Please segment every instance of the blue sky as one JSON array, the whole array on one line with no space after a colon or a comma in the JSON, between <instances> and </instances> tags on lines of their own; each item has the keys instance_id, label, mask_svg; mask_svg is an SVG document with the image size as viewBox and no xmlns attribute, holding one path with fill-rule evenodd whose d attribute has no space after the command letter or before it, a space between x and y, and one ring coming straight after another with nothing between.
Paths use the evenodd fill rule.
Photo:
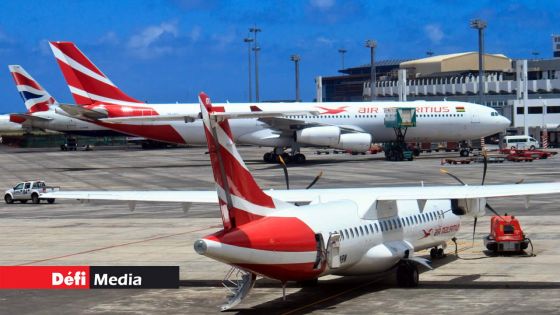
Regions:
<instances>
[{"instance_id":1,"label":"blue sky","mask_svg":"<svg viewBox=\"0 0 560 315\"><path fill-rule=\"evenodd\" d=\"M560 1L457 1L453 0L431 1L360 1L324 0L258 1L178 0L135 1L131 0L29 1L3 0L0 4L0 112L22 112L24 108L7 69L7 64L20 64L44 86L60 102L73 102L48 46L47 41L59 40L75 42L112 81L133 97L153 103L172 102L197 102L196 94L203 89L216 101L242 102L248 99L247 74L247 47L243 40L248 34L248 28L255 24L263 30L259 35L261 100L294 99L294 67L289 56L296 53L301 56L300 77L303 101L310 101L315 97L313 77L335 75L341 66L339 48L346 48L345 66L353 66L369 63L369 51L364 46L365 39L375 39L378 43L376 59L411 58L424 57L428 50L441 54L477 50L476 32L467 26L472 18L487 19L486 50L491 53L503 53L512 58L530 58L533 51L538 51L543 58L550 58L552 53L551 34L560 32Z\"/></svg>"}]
</instances>

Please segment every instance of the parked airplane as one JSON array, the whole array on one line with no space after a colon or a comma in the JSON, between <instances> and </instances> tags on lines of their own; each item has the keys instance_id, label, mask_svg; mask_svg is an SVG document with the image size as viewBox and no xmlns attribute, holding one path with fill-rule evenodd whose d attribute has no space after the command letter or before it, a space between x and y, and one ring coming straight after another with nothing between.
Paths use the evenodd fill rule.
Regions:
<instances>
[{"instance_id":1,"label":"parked airplane","mask_svg":"<svg viewBox=\"0 0 560 315\"><path fill-rule=\"evenodd\" d=\"M19 124L10 121L10 114L3 114L5 115L0 115L0 132L8 132L21 131L23 127Z\"/></svg>"},{"instance_id":2,"label":"parked airplane","mask_svg":"<svg viewBox=\"0 0 560 315\"><path fill-rule=\"evenodd\" d=\"M57 101L28 73L20 65L10 65L9 70L15 82L17 89L23 100L28 111L27 113L19 114L10 114L10 121L20 124L25 128L32 129L52 130L75 135L96 136L107 136L124 135L121 133L102 126L56 113L56 109L59 105Z\"/></svg>"},{"instance_id":3,"label":"parked airplane","mask_svg":"<svg viewBox=\"0 0 560 315\"><path fill-rule=\"evenodd\" d=\"M276 161L276 154L282 154L287 147L291 147L290 157L299 162L305 161L305 157L298 149L303 146L329 147L360 152L368 151L372 142L395 141L395 134L393 128L386 128L384 123L385 113L391 107L416 107L417 127L408 129L407 141L453 141L478 138L503 131L511 122L489 107L465 102L348 102L326 103L264 103L254 104L250 103L220 104L227 111L249 111L253 110L272 111L305 111L319 115L286 114L282 117L234 120L231 124L237 143L273 147L273 151L262 156L265 161ZM160 141L175 143L202 144L206 141L201 127L202 123L198 118L199 110L197 104L145 104L129 96L121 90L71 42L51 42L50 46L66 80L74 99L80 106L61 106L65 114L92 122L119 131Z\"/></svg>"},{"instance_id":4,"label":"parked airplane","mask_svg":"<svg viewBox=\"0 0 560 315\"><path fill-rule=\"evenodd\" d=\"M446 241L454 237L461 224L460 216L479 217L485 215L485 208L495 212L486 200L493 197L521 196L560 193L560 183L493 185L480 185L326 189L263 191L255 181L236 148L229 122L229 114L220 106L213 106L208 97L200 93L200 106L218 198L209 191L128 192L111 191L99 192L64 192L42 195L43 198L101 199L105 200L150 201L192 203L218 203L224 229L195 241L194 248L197 253L230 265L242 275L222 311L238 304L251 290L258 275L281 281L284 288L287 281L312 281L326 275L363 275L381 273L396 268L398 285L414 288L419 282L418 264L431 269L428 259L414 255L418 251L429 248L432 258L442 256ZM307 205L295 205L287 201L307 202Z\"/></svg>"}]
</instances>

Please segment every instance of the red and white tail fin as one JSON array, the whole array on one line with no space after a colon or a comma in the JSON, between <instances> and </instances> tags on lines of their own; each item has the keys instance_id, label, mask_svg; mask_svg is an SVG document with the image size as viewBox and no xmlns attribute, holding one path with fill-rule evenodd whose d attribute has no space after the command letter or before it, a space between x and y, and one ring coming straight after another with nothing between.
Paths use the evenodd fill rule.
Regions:
<instances>
[{"instance_id":1,"label":"red and white tail fin","mask_svg":"<svg viewBox=\"0 0 560 315\"><path fill-rule=\"evenodd\" d=\"M18 65L8 65L10 72L15 82L18 91L22 98L29 113L31 113L49 110L51 106L58 104L55 99L29 74L24 69L24 68Z\"/></svg>"},{"instance_id":2,"label":"red and white tail fin","mask_svg":"<svg viewBox=\"0 0 560 315\"><path fill-rule=\"evenodd\" d=\"M224 113L224 107L213 107L209 97L202 91L199 96L201 110L213 173L217 189L224 227L226 230L265 217L290 205L272 198L262 191L254 179L238 152L234 142L228 120Z\"/></svg>"},{"instance_id":3,"label":"red and white tail fin","mask_svg":"<svg viewBox=\"0 0 560 315\"><path fill-rule=\"evenodd\" d=\"M70 42L50 42L50 46L68 85L71 92L77 104L84 105L100 102L122 105L131 105L131 103L143 103L129 96L121 90L78 49L74 43Z\"/></svg>"}]
</instances>

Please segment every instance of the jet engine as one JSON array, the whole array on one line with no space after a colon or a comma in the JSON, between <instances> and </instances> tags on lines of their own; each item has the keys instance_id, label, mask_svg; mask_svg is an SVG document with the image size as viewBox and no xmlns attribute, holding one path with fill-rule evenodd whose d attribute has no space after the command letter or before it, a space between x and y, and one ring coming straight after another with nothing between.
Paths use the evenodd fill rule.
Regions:
<instances>
[{"instance_id":1,"label":"jet engine","mask_svg":"<svg viewBox=\"0 0 560 315\"><path fill-rule=\"evenodd\" d=\"M345 150L350 150L356 152L364 152L369 150L372 140L372 136L367 133L354 133L342 134L340 128L335 126L323 126L319 127L311 127L296 131L296 140L298 143L317 146L323 146Z\"/></svg>"},{"instance_id":2,"label":"jet engine","mask_svg":"<svg viewBox=\"0 0 560 315\"><path fill-rule=\"evenodd\" d=\"M467 199L451 199L451 206L452 212L456 215L468 215L474 217L480 217L485 215L486 202L486 198L471 198Z\"/></svg>"}]
</instances>

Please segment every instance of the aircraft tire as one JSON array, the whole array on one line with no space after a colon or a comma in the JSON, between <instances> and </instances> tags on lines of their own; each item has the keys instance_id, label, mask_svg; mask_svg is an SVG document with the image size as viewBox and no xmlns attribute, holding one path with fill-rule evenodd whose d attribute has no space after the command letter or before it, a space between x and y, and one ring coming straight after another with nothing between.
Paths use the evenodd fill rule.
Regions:
<instances>
[{"instance_id":1,"label":"aircraft tire","mask_svg":"<svg viewBox=\"0 0 560 315\"><path fill-rule=\"evenodd\" d=\"M294 161L298 164L304 164L306 162L306 158L304 154L299 153L297 154L293 157Z\"/></svg>"},{"instance_id":2,"label":"aircraft tire","mask_svg":"<svg viewBox=\"0 0 560 315\"><path fill-rule=\"evenodd\" d=\"M417 287L419 280L419 274L417 266L415 264L408 262L401 262L397 268L397 283L399 287L403 287L408 288Z\"/></svg>"}]
</instances>

